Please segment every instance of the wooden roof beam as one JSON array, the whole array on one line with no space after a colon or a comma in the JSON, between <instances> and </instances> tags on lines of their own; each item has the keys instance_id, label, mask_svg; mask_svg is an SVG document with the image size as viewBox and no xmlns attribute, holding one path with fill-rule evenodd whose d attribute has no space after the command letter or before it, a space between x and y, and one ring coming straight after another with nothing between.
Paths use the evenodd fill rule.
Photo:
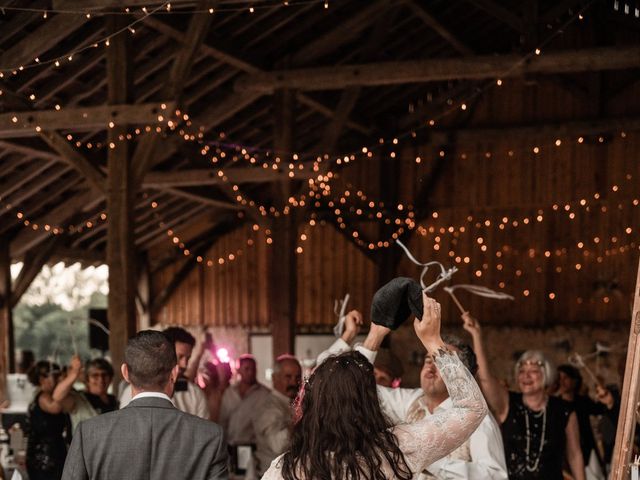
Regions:
<instances>
[{"instance_id":1,"label":"wooden roof beam","mask_svg":"<svg viewBox=\"0 0 640 480\"><path fill-rule=\"evenodd\" d=\"M181 197L208 206L228 210L241 210L244 208L234 202L219 200L201 195L177 188L165 187L162 190L175 196Z\"/></svg>"},{"instance_id":2,"label":"wooden roof beam","mask_svg":"<svg viewBox=\"0 0 640 480\"><path fill-rule=\"evenodd\" d=\"M100 168L75 149L65 138L55 132L47 131L42 131L40 134L41 138L53 149L58 152L63 160L71 166L77 169L98 192L105 194L107 189L106 180L106 176Z\"/></svg>"},{"instance_id":3,"label":"wooden roof beam","mask_svg":"<svg viewBox=\"0 0 640 480\"><path fill-rule=\"evenodd\" d=\"M111 9L125 7L151 7L160 5L165 2L158 0L53 0L53 10L92 10ZM191 6L196 2L193 0L171 0L172 7L182 5L187 5Z\"/></svg>"},{"instance_id":4,"label":"wooden roof beam","mask_svg":"<svg viewBox=\"0 0 640 480\"><path fill-rule=\"evenodd\" d=\"M67 15L57 15L42 24L41 26L18 42L0 56L0 66L4 69L16 69L26 63L31 62L40 55L50 49L89 21L84 15L71 16Z\"/></svg>"},{"instance_id":5,"label":"wooden roof beam","mask_svg":"<svg viewBox=\"0 0 640 480\"><path fill-rule=\"evenodd\" d=\"M221 178L215 169L196 169L160 172L151 172L146 175L142 185L145 188L190 187L210 185L219 185L225 183L233 183L237 184L248 183L262 183L282 180L286 175L272 169L266 169L257 167L237 168L223 169L226 181Z\"/></svg>"},{"instance_id":6,"label":"wooden roof beam","mask_svg":"<svg viewBox=\"0 0 640 480\"><path fill-rule=\"evenodd\" d=\"M158 123L158 116L165 112L171 112L174 107L173 103L167 102L163 111L160 103L149 103L137 105L105 105L56 110L26 111L12 112L0 114L0 138L32 137L39 135L39 130L63 129L73 131L86 131L96 129L108 129L109 121L118 124L153 124Z\"/></svg>"},{"instance_id":7,"label":"wooden roof beam","mask_svg":"<svg viewBox=\"0 0 640 480\"><path fill-rule=\"evenodd\" d=\"M520 17L493 0L467 0L480 9L488 13L520 33L523 28L523 21Z\"/></svg>"},{"instance_id":8,"label":"wooden roof beam","mask_svg":"<svg viewBox=\"0 0 640 480\"><path fill-rule=\"evenodd\" d=\"M197 56L199 49L203 42L212 22L212 16L193 13L185 35L185 39L179 52L174 60L165 86L164 94L179 104L187 80ZM148 171L158 162L157 153L159 136L145 136L139 142L132 160L132 172L134 183L139 185ZM196 9L203 10L218 5L218 0L199 0Z\"/></svg>"},{"instance_id":9,"label":"wooden roof beam","mask_svg":"<svg viewBox=\"0 0 640 480\"><path fill-rule=\"evenodd\" d=\"M238 56L207 44L203 43L200 47L201 51L213 58L246 73L253 74L263 73L263 70ZM179 42L184 42L185 38L184 34L162 21L154 17L147 17L143 22L163 34ZM308 107L329 118L334 118L334 111L316 100L303 93L296 92L296 98L299 103ZM350 128L366 135L373 135L373 129L352 120L348 119L346 125ZM243 101L243 96L234 96L230 94L229 104L236 104L240 100L244 108L250 104L249 99ZM235 110L234 108L233 115L241 109ZM258 97L254 97L252 101L256 101Z\"/></svg>"},{"instance_id":10,"label":"wooden roof beam","mask_svg":"<svg viewBox=\"0 0 640 480\"><path fill-rule=\"evenodd\" d=\"M523 61L520 55L484 56L377 63L373 64L351 65L278 71L241 77L235 84L236 91L265 94L272 94L276 89L291 88L306 90L332 90L341 89L351 86L367 86L394 85L463 79L503 78L519 76L526 74L556 74L625 69L640 67L640 46L618 46L610 47L552 52Z\"/></svg>"},{"instance_id":11,"label":"wooden roof beam","mask_svg":"<svg viewBox=\"0 0 640 480\"><path fill-rule=\"evenodd\" d=\"M423 4L416 3L415 0L405 0L405 3L409 9L429 27L439 35L461 54L469 56L474 54L473 50L469 47L439 21L429 12L427 10Z\"/></svg>"},{"instance_id":12,"label":"wooden roof beam","mask_svg":"<svg viewBox=\"0 0 640 480\"><path fill-rule=\"evenodd\" d=\"M89 190L75 195L70 199L48 212L43 216L32 221L32 223L43 225L50 222L53 225L65 225L80 213L89 211L94 203L96 195L94 191ZM43 229L35 230L24 228L14 239L11 243L12 258L19 257L30 251L47 239L51 234Z\"/></svg>"}]
</instances>

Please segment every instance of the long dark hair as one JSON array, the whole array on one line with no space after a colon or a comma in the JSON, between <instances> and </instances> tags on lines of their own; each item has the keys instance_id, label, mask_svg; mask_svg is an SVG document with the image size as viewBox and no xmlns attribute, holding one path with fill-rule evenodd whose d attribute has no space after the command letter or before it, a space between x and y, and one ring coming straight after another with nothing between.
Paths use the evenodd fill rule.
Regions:
<instances>
[{"instance_id":1,"label":"long dark hair","mask_svg":"<svg viewBox=\"0 0 640 480\"><path fill-rule=\"evenodd\" d=\"M383 468L386 462L393 473L393 478L408 480L412 479L412 474L398 445L397 439L391 430L391 423L383 413L377 395L373 367L360 352L348 352L326 359L313 373L298 396L297 405L297 419L293 429L290 450L283 456L282 473L284 480L341 479L353 479L382 480L388 478L384 475Z\"/></svg>"}]
</instances>

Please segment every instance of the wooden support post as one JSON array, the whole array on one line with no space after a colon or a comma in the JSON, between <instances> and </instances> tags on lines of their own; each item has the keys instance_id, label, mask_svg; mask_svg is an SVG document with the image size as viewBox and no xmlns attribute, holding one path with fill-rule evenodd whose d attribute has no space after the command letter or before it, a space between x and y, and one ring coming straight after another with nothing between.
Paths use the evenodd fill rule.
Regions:
<instances>
[{"instance_id":1,"label":"wooden support post","mask_svg":"<svg viewBox=\"0 0 640 480\"><path fill-rule=\"evenodd\" d=\"M134 191L128 142L117 142L118 135L126 133L126 125L118 125L108 131L109 142L113 141L116 147L108 151L107 203L108 219L107 246L107 261L109 268L109 287L108 310L110 333L109 347L115 372L114 384L118 384L120 377L120 366L124 358L124 350L129 337L136 332L135 296L136 292L132 212L134 201ZM132 71L130 56L128 35L114 35L107 51L108 99L110 104L125 103L130 99ZM107 32L113 33L126 26L128 18L121 16L107 16Z\"/></svg>"},{"instance_id":2,"label":"wooden support post","mask_svg":"<svg viewBox=\"0 0 640 480\"><path fill-rule=\"evenodd\" d=\"M137 324L138 330L148 329L152 325L151 308L151 295L152 291L151 278L148 259L145 254L145 258L139 262L137 274L137 285L138 285L136 298L137 314Z\"/></svg>"},{"instance_id":3,"label":"wooden support post","mask_svg":"<svg viewBox=\"0 0 640 480\"><path fill-rule=\"evenodd\" d=\"M283 215L273 220L272 231L273 244L270 245L268 295L269 321L272 329L272 349L274 357L284 353L294 354L295 344L296 315L297 303L297 260L295 252L298 228L296 215L292 212L288 215ZM276 154L286 156L293 150L293 131L295 104L295 95L290 90L277 91L274 97L274 121L275 125L274 140L274 147ZM288 204L288 199L291 193L291 181L282 181L276 187L278 195L274 195L274 199L281 198L284 206Z\"/></svg>"},{"instance_id":4,"label":"wooden support post","mask_svg":"<svg viewBox=\"0 0 640 480\"><path fill-rule=\"evenodd\" d=\"M611 480L625 480L629 478L628 466L631 460L640 386L640 263L637 278L633 295L634 295L633 309L627 353L620 411L617 428L617 432L612 461L613 470L611 476Z\"/></svg>"},{"instance_id":5,"label":"wooden support post","mask_svg":"<svg viewBox=\"0 0 640 480\"><path fill-rule=\"evenodd\" d=\"M11 274L10 272L11 260L9 253L9 240L6 235L0 238L0 402L5 399L6 391L6 375L14 370L14 350L13 329L11 299Z\"/></svg>"}]
</instances>

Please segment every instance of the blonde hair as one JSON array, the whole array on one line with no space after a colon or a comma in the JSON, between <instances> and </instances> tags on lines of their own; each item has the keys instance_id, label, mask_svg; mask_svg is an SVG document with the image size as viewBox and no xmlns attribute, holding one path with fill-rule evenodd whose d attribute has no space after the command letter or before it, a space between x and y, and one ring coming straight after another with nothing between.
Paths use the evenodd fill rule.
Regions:
<instances>
[{"instance_id":1,"label":"blonde hair","mask_svg":"<svg viewBox=\"0 0 640 480\"><path fill-rule=\"evenodd\" d=\"M536 350L528 350L521 355L515 365L514 371L514 375L516 379L520 368L524 363L531 362L535 363L541 368L543 375L543 383L545 387L547 387L552 384L555 379L555 370L551 362L547 358L542 351Z\"/></svg>"}]
</instances>

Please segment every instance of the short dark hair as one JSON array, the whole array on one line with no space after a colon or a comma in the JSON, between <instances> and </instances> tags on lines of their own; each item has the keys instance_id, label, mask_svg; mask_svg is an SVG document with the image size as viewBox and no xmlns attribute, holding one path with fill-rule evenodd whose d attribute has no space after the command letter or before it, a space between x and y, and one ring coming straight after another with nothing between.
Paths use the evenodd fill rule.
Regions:
<instances>
[{"instance_id":1,"label":"short dark hair","mask_svg":"<svg viewBox=\"0 0 640 480\"><path fill-rule=\"evenodd\" d=\"M563 364L557 367L557 372L562 372L574 381L574 393L579 393L582 386L583 381L582 376L579 370L573 366L568 364Z\"/></svg>"},{"instance_id":2,"label":"short dark hair","mask_svg":"<svg viewBox=\"0 0 640 480\"><path fill-rule=\"evenodd\" d=\"M257 366L256 357L251 354L243 354L238 357L237 362L237 368L239 368L242 363L247 362L251 362L255 365Z\"/></svg>"},{"instance_id":3,"label":"short dark hair","mask_svg":"<svg viewBox=\"0 0 640 480\"><path fill-rule=\"evenodd\" d=\"M130 339L125 350L124 360L128 368L130 382L134 387L145 389L162 389L167 385L172 369L178 364L174 346L170 339L162 332L150 330L143 330Z\"/></svg>"},{"instance_id":4,"label":"short dark hair","mask_svg":"<svg viewBox=\"0 0 640 480\"><path fill-rule=\"evenodd\" d=\"M176 342L186 343L193 347L194 347L196 343L196 339L189 332L184 329L180 327L169 327L163 331L167 338L175 345Z\"/></svg>"},{"instance_id":5,"label":"short dark hair","mask_svg":"<svg viewBox=\"0 0 640 480\"><path fill-rule=\"evenodd\" d=\"M106 372L112 379L114 375L114 370L110 362L103 358L96 358L86 362L85 369L87 372L91 369L101 370Z\"/></svg>"},{"instance_id":6,"label":"short dark hair","mask_svg":"<svg viewBox=\"0 0 640 480\"><path fill-rule=\"evenodd\" d=\"M37 387L40 386L40 378L44 376L45 377L52 373L56 373L60 374L61 372L59 365L45 360L41 360L31 367L27 373L27 376L30 382L33 385Z\"/></svg>"},{"instance_id":7,"label":"short dark hair","mask_svg":"<svg viewBox=\"0 0 640 480\"><path fill-rule=\"evenodd\" d=\"M459 350L457 353L459 358L472 375L475 375L478 369L477 357L471 346L466 343L456 336L451 334L442 336L445 343L453 346Z\"/></svg>"}]
</instances>

